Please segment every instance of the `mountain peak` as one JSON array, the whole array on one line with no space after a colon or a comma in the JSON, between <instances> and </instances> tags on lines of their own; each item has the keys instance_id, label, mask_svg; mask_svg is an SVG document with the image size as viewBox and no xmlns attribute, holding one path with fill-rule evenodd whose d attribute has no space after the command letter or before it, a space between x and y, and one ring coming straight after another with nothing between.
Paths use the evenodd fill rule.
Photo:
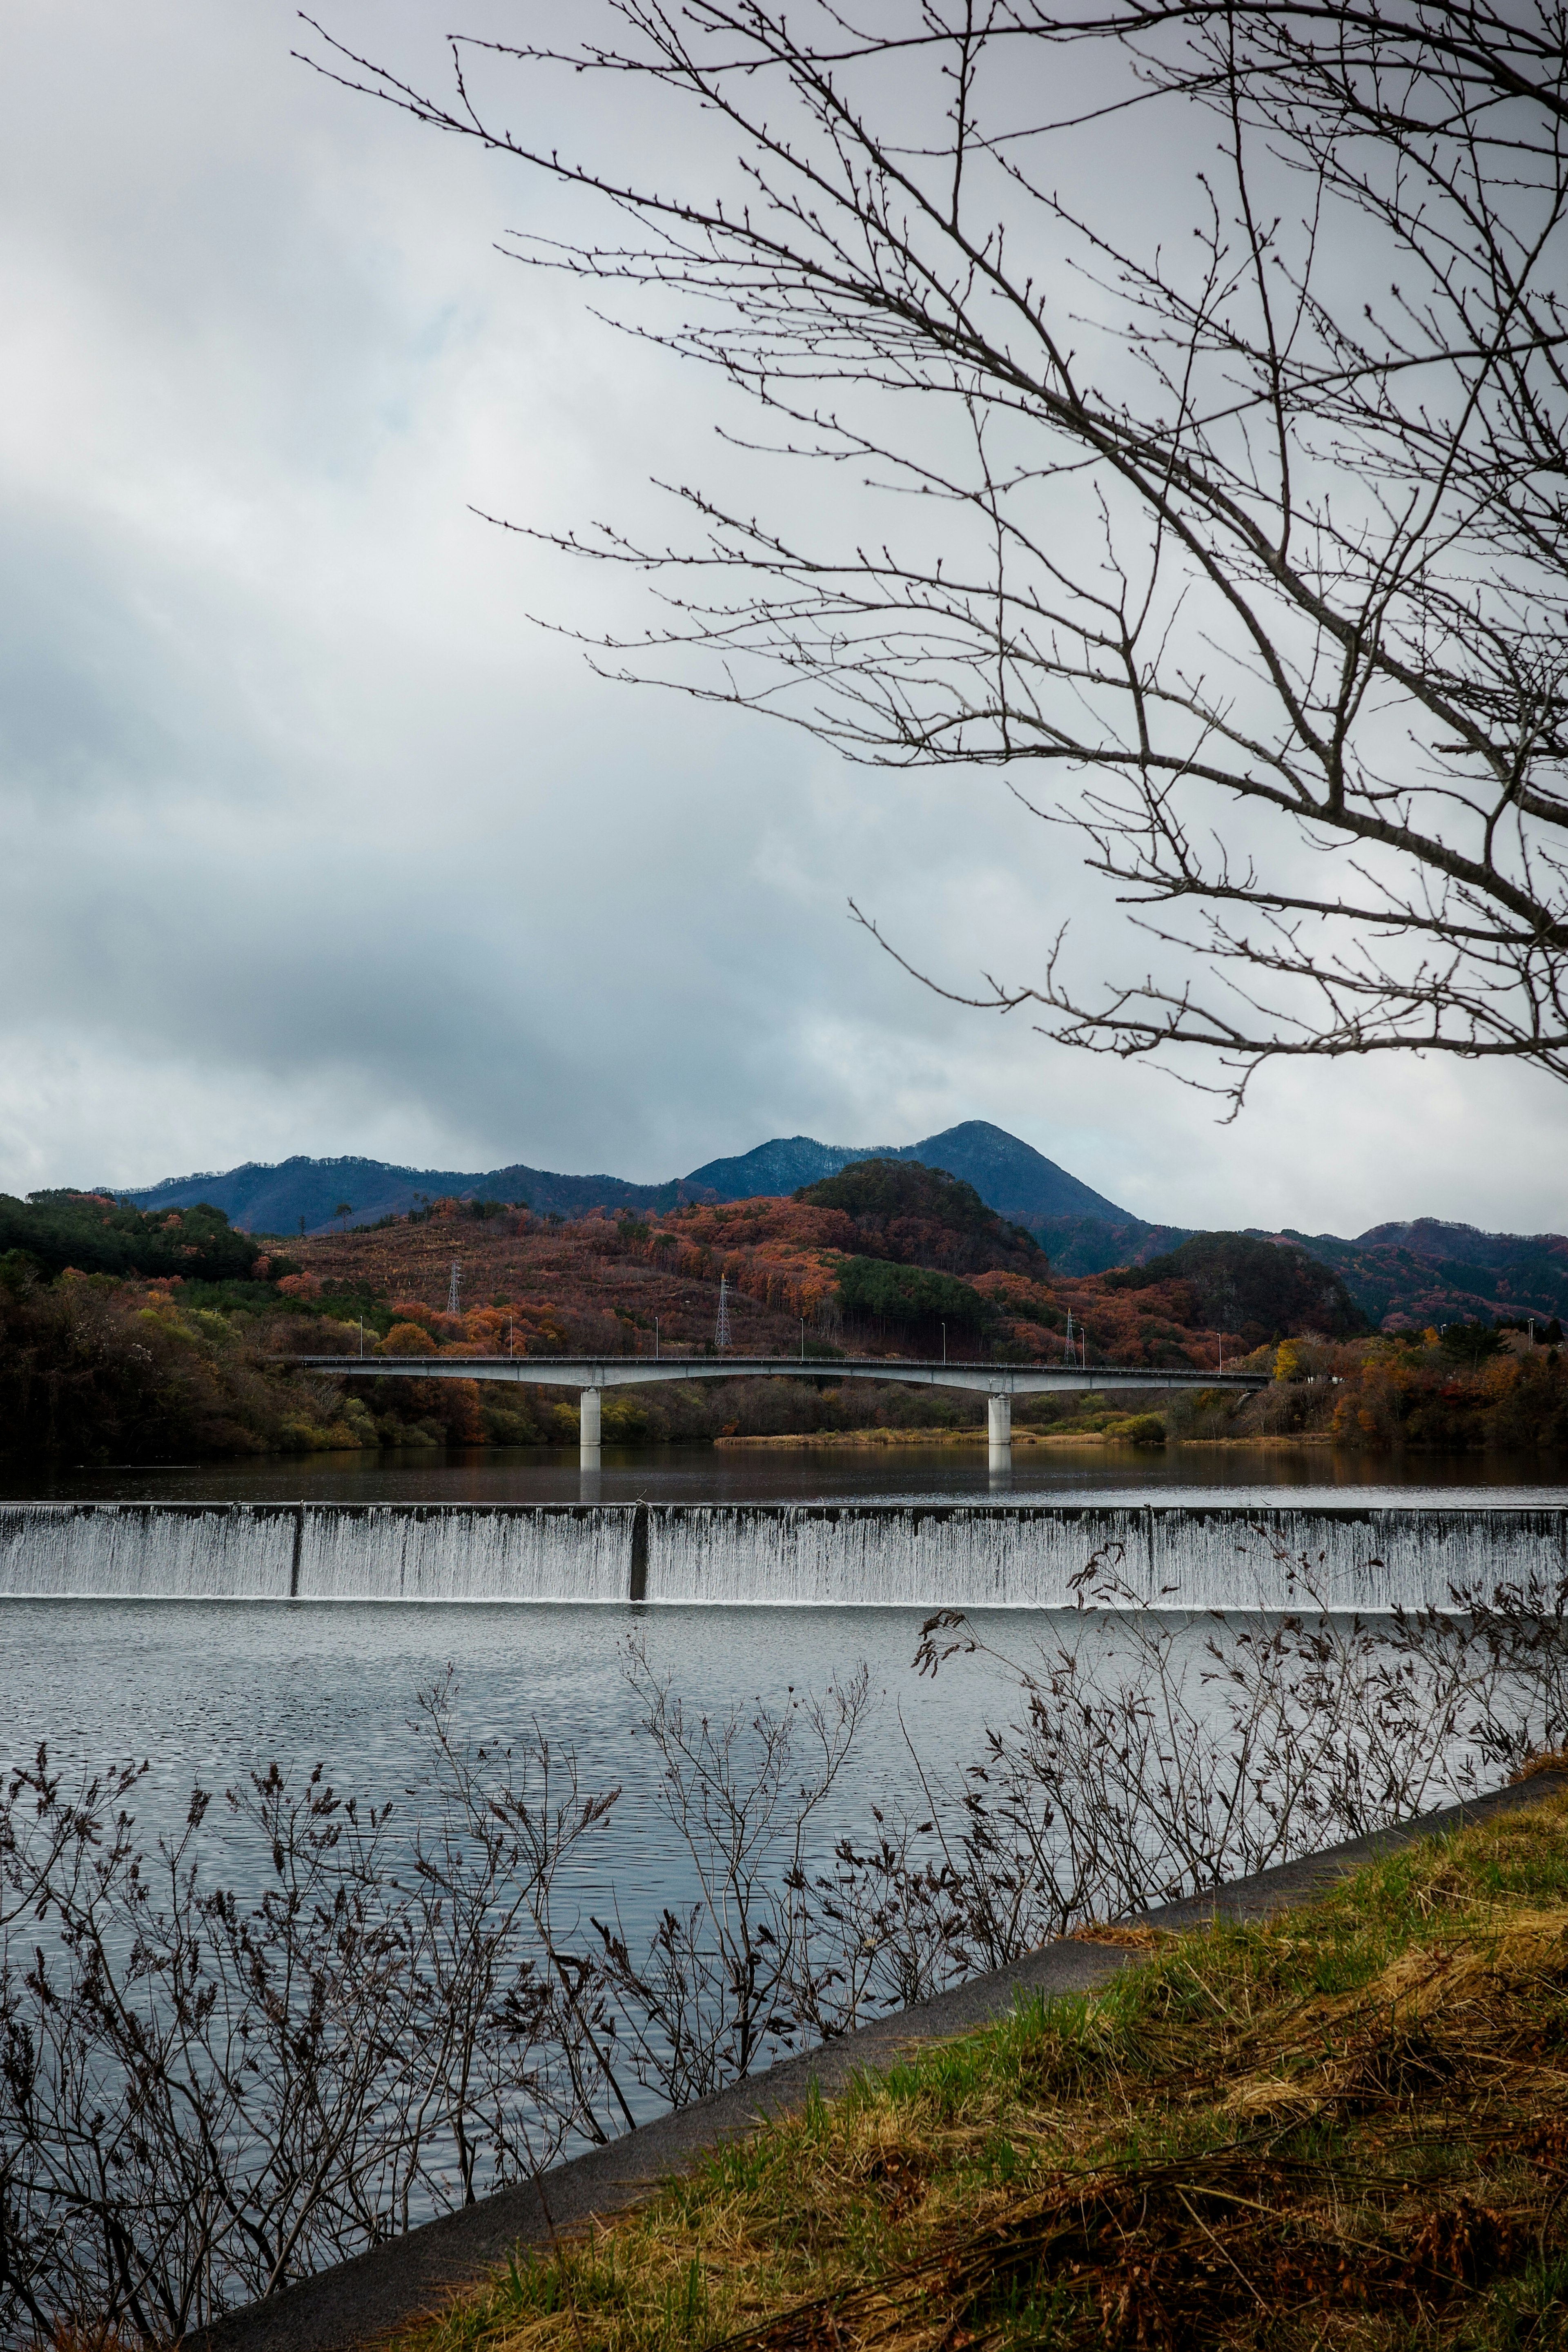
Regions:
<instances>
[{"instance_id":1,"label":"mountain peak","mask_svg":"<svg viewBox=\"0 0 1568 2352\"><path fill-rule=\"evenodd\" d=\"M1026 1143L988 1121L968 1120L904 1149L896 1156L941 1169L971 1183L989 1207L1019 1223L1067 1215L1091 1216L1123 1225L1132 1221L1131 1213L1103 1196Z\"/></svg>"},{"instance_id":2,"label":"mountain peak","mask_svg":"<svg viewBox=\"0 0 1568 2352\"><path fill-rule=\"evenodd\" d=\"M988 1121L970 1120L911 1145L834 1146L803 1135L775 1138L745 1154L716 1160L660 1185L639 1184L609 1175L573 1176L518 1164L480 1172L423 1170L349 1155L320 1158L294 1155L277 1163L247 1162L228 1171L170 1179L153 1186L118 1193L141 1207L175 1209L206 1201L247 1230L287 1234L327 1229L342 1201L350 1203L352 1224L405 1212L422 1197L486 1197L526 1202L538 1212L578 1216L594 1208L623 1206L658 1211L692 1197L730 1201L763 1195L786 1195L866 1158L914 1160L969 1181L989 1207L1015 1223L1073 1214L1127 1223L1128 1214L1025 1143Z\"/></svg>"}]
</instances>

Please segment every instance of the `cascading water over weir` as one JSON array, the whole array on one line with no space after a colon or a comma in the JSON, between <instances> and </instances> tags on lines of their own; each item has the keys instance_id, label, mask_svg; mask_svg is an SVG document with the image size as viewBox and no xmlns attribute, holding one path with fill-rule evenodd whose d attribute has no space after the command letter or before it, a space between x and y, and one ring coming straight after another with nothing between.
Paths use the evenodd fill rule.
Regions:
<instances>
[{"instance_id":1,"label":"cascading water over weir","mask_svg":"<svg viewBox=\"0 0 1568 2352\"><path fill-rule=\"evenodd\" d=\"M298 1601L571 1602L1061 1607L1074 1602L1080 1573L1095 1556L1137 1604L1159 1608L1292 1607L1301 1600L1301 1566L1323 1605L1374 1611L1445 1603L1452 1590L1568 1574L1568 1511L1560 1508L922 1504L681 1504L465 1506L89 1503L0 1505L0 1598Z\"/></svg>"}]
</instances>

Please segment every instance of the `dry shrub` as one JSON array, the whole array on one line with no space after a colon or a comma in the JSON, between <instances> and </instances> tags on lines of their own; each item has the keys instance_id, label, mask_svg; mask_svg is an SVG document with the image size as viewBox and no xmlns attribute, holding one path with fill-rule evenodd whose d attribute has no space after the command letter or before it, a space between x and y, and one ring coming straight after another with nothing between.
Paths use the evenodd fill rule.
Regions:
<instances>
[{"instance_id":1,"label":"dry shrub","mask_svg":"<svg viewBox=\"0 0 1568 2352\"><path fill-rule=\"evenodd\" d=\"M1215 1619L1197 1653L1169 1621L1131 1612L1103 1559L1084 1572L1082 1615L1012 1675L1019 1706L956 1788L934 1781L911 1752L922 1802L822 1849L824 1809L851 1769L868 1697L863 1674L783 1707L700 1717L632 1652L630 1693L654 1762L654 1798L685 1849L695 1895L636 1944L615 1914L566 1932L551 1900L562 1862L609 1812L536 1734L505 1756L466 1748L452 1735L448 1694L429 1705L430 1757L406 1831L391 1814L271 1767L220 1802L248 1841L250 1879L214 1883L203 1844L212 1796L197 1790L184 1824L150 1853L137 1841L133 1767L67 1797L44 1759L13 1775L0 1814L5 1940L0 1983L0 2327L19 2340L103 2326L155 2345L663 2106L699 2095L1073 1930L1144 1949L1167 1998L1145 2016L1135 2049L1104 2003L1015 2053L1029 2110L977 2191L951 2185L996 2134L996 2085L956 2091L921 2144L901 2126L843 2158L872 2200L873 2231L1019 2229L1019 2264L1040 2263L1042 2229L1117 2243L1126 2178L1166 2234L1124 2260L1096 2326L1134 2331L1199 2289L1225 2199L1268 2193L1284 2135L1436 2102L1492 2103L1521 2148L1554 2146L1562 1951L1555 1846L1534 1906L1515 1896L1508 1932L1452 1953L1438 1931L1458 1895L1429 1873L1421 1921L1376 1990L1316 1986L1255 2033L1223 1983L1183 2013L1177 1964L1134 1914L1411 1811L1475 1778L1479 1759L1515 1766L1563 1747L1568 1673L1568 1587L1521 1586L1378 1629L1312 1612ZM1200 2149L1109 2158L1062 2124L1114 2077L1124 2116L1186 2107L1205 2084L1210 2135L1243 2136L1251 2190L1191 2169ZM1394 2294L1416 2294L1453 2204L1378 2168L1367 2223ZM1479 2217L1517 2209L1474 2148L1457 2181ZM921 1658L934 1671L956 1648L998 1657L958 1618L927 1624ZM664 2280L685 2333L712 2331L706 2288ZM984 2326L927 2280L919 2295L961 2333ZM800 2175L769 2191L794 2211L819 2159L807 2143ZM1070 2159L1076 2206L1041 2174ZM942 2239L943 2279L962 2274L961 2246ZM1085 2222L1083 2167L1105 2177ZM1267 2244L1288 2272L1296 2239ZM745 2195L726 2227L750 2230ZM1478 2247L1493 2224L1463 2221Z\"/></svg>"}]
</instances>

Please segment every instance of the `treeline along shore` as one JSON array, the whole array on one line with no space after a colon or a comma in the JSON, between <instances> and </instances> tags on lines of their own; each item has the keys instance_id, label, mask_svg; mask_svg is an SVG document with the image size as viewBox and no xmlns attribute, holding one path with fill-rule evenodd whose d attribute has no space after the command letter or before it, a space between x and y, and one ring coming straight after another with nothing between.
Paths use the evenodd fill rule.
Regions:
<instances>
[{"instance_id":1,"label":"treeline along shore","mask_svg":"<svg viewBox=\"0 0 1568 2352\"><path fill-rule=\"evenodd\" d=\"M353 1230L290 1241L242 1234L211 1206L148 1213L99 1194L51 1192L0 1201L0 1452L12 1458L128 1461L412 1446L528 1446L576 1443L577 1404L558 1390L454 1381L355 1381L359 1356L713 1356L722 1280L736 1355L800 1356L800 1378L678 1382L613 1391L603 1401L602 1442L612 1445L909 1433L947 1441L981 1427L983 1397L901 1386L890 1368L908 1357L1268 1371L1270 1385L1252 1395L1192 1389L1158 1405L1114 1391L1019 1400L1018 1434L1129 1444L1312 1440L1370 1451L1561 1453L1568 1444L1568 1384L1557 1318L1521 1312L1416 1328L1373 1328L1340 1276L1301 1246L1239 1234L1198 1234L1145 1263L1073 1278L1056 1275L1035 1236L992 1213L968 1184L915 1163L869 1160L786 1197L561 1219L516 1202L444 1200ZM833 1361L848 1354L888 1359L888 1383L834 1381ZM303 1372L290 1360L322 1353L346 1359L341 1376Z\"/></svg>"}]
</instances>

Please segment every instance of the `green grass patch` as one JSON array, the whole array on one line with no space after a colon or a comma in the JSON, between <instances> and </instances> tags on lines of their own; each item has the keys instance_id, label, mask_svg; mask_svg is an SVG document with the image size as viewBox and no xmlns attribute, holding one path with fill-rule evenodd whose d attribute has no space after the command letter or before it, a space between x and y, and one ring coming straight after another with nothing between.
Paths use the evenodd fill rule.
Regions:
<instances>
[{"instance_id":1,"label":"green grass patch","mask_svg":"<svg viewBox=\"0 0 1568 2352\"><path fill-rule=\"evenodd\" d=\"M402 2335L406 2352L940 2352L1057 2347L1568 2347L1568 1800L1554 1797L1485 1825L1411 1846L1274 1922L1148 1940L1124 1975L1089 1999L1025 2001L996 2025L923 2050L710 2156L634 2211L515 2258L498 2276Z\"/></svg>"}]
</instances>

